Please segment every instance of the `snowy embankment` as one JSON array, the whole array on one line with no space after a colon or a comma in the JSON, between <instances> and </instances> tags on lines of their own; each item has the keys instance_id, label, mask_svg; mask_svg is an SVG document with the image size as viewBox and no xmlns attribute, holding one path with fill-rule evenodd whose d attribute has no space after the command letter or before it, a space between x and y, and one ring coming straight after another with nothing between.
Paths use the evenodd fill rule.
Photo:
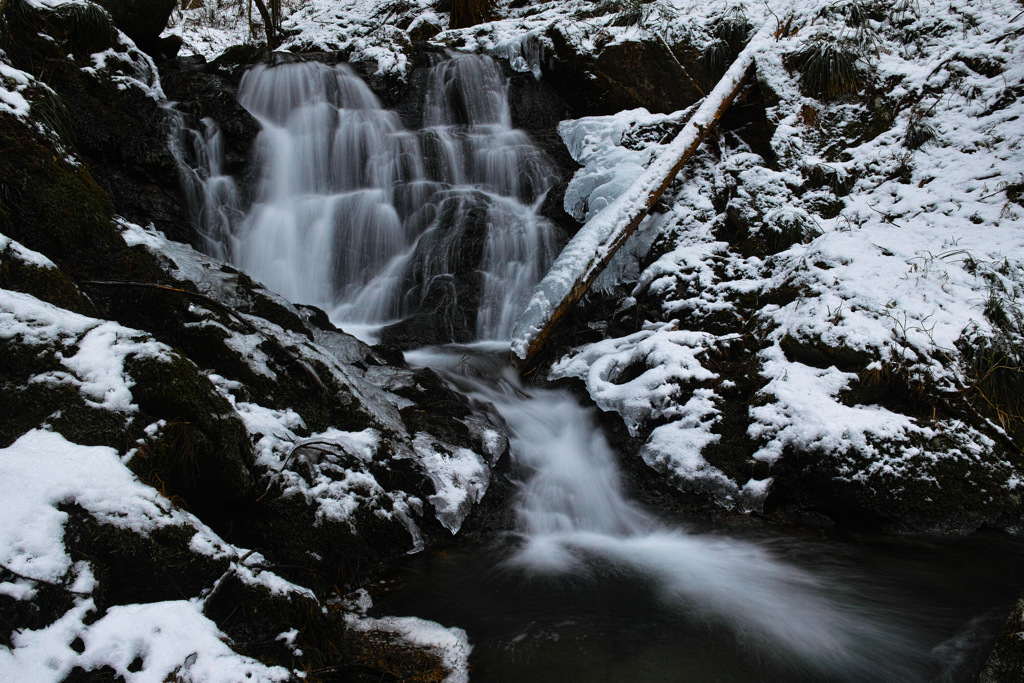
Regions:
<instances>
[{"instance_id":1,"label":"snowy embankment","mask_svg":"<svg viewBox=\"0 0 1024 683\"><path fill-rule=\"evenodd\" d=\"M741 130L722 137L675 188L664 215L655 217L658 242L631 296L621 302L620 317L645 330L586 346L553 366L552 377L580 377L600 407L619 412L634 433L644 434L643 459L685 488L714 490L723 504L760 509L779 471L792 478L813 470L848 498L891 498L892 504L853 503L900 524L898 509L911 510L923 526L972 528L964 518L1003 514L1002 502L1019 486L1019 402L988 384L991 373L1017 374L1024 294L1024 212L1020 200L1021 91L1024 46L1010 21L1021 21L1017 4L1003 1L981 9L968 3L905 5L899 12L856 14L868 5L797 5L797 35L758 57L757 75L772 136L767 147ZM665 117L634 112L564 124L562 132L583 167L566 197L566 210L582 205L611 202L609 188L627 186L614 176L664 152L661 143L638 146L635 140ZM845 96L813 91L799 64L831 40L856 50L856 86ZM624 115L633 120L632 129L608 136ZM630 313L638 306L657 315L644 323ZM751 405L738 417L735 402ZM995 359L976 352L996 348Z\"/></svg>"}]
</instances>

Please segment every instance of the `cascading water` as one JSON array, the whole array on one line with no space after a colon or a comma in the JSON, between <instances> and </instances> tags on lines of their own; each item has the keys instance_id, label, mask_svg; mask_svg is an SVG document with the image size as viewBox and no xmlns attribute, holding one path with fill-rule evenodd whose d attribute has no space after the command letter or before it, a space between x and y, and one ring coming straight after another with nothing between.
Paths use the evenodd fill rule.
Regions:
<instances>
[{"instance_id":1,"label":"cascading water","mask_svg":"<svg viewBox=\"0 0 1024 683\"><path fill-rule=\"evenodd\" d=\"M191 178L198 221L216 250L290 299L327 308L336 320L380 324L427 310L443 319L453 340L460 325L479 339L507 339L513 321L558 249L552 226L537 213L555 174L543 155L511 124L506 89L495 63L483 57L465 56L437 63L429 73L422 129L408 131L347 67L307 62L255 67L243 78L239 100L263 126L254 153L259 176L250 207L242 217L233 183L219 171L215 127L193 137L192 159L206 160L206 170ZM922 680L930 654L880 608L867 614L857 601L816 574L781 560L763 544L685 532L665 525L623 495L615 457L590 410L565 393L525 389L494 355L480 360L475 352L432 350L418 352L414 359L443 371L464 392L496 408L511 429L511 452L522 483L516 501L515 551L501 566L531 581L591 581L585 589L612 603L619 598L599 586L625 582L654 594L663 607L651 618L698 632L696 642L706 644L705 630L726 630L734 649L745 651L748 663L736 666L727 653L706 676L726 680ZM678 678L671 638L661 650L666 662L646 680Z\"/></svg>"},{"instance_id":2,"label":"cascading water","mask_svg":"<svg viewBox=\"0 0 1024 683\"><path fill-rule=\"evenodd\" d=\"M173 155L178 162L179 180L184 193L190 219L203 241L203 246L208 253L218 258L225 259L229 257L229 246L236 227L243 217L241 201L235 181L223 168L223 141L218 124L210 118L202 119L203 131L192 130L185 125L184 117L177 111L169 106L167 115L170 126L169 144Z\"/></svg>"},{"instance_id":3,"label":"cascading water","mask_svg":"<svg viewBox=\"0 0 1024 683\"><path fill-rule=\"evenodd\" d=\"M538 215L539 205L555 177L553 168L524 132L512 128L505 82L493 61L475 55L441 61L430 72L421 130L405 130L397 114L383 109L374 94L347 66L305 62L257 66L244 75L238 101L262 124L253 155L259 174L253 202L244 219L224 230L224 221L202 226L205 233L222 239L218 246L241 268L291 300L322 306L341 322L382 323L411 315L428 306L439 312L456 337L507 338L513 320L557 250L553 225ZM210 186L217 178L215 149L197 155L208 164L205 205L225 196ZM204 208L201 214L214 217L234 211Z\"/></svg>"},{"instance_id":4,"label":"cascading water","mask_svg":"<svg viewBox=\"0 0 1024 683\"><path fill-rule=\"evenodd\" d=\"M690 534L668 527L623 495L616 458L592 412L566 392L525 388L500 358L475 358L475 364L441 349L414 352L410 359L441 371L466 394L495 407L510 428L510 449L523 479L516 498L517 532L521 545L505 563L535 576L578 577L609 572L654 585L656 594L668 605L692 611L694 618L729 628L745 647L759 648L792 676L821 680L916 680L913 669L917 646L902 627L878 620L826 588L825 583L807 571L781 561L760 545L728 538Z\"/></svg>"}]
</instances>

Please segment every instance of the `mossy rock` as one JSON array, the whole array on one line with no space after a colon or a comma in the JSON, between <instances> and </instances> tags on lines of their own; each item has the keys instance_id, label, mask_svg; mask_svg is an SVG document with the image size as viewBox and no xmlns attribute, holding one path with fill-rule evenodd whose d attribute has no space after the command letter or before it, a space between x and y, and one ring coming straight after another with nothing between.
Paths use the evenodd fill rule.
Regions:
<instances>
[{"instance_id":1,"label":"mossy rock","mask_svg":"<svg viewBox=\"0 0 1024 683\"><path fill-rule=\"evenodd\" d=\"M197 530L190 526L166 526L146 534L98 521L78 505L62 505L61 509L68 515L63 541L73 561L86 560L98 581L94 596L99 609L115 605L156 602L197 596L228 569L228 558L214 558L194 552L189 546Z\"/></svg>"},{"instance_id":2,"label":"mossy rock","mask_svg":"<svg viewBox=\"0 0 1024 683\"><path fill-rule=\"evenodd\" d=\"M297 592L285 594L273 592L265 586L244 581L235 571L223 577L213 594L204 603L204 613L238 646L241 653L265 661L288 662L295 656L279 635L293 629L299 630L294 645L304 652L329 649L328 621L319 602L309 595ZM335 649L321 660L328 660L338 653ZM257 573L263 570L251 569Z\"/></svg>"},{"instance_id":3,"label":"mossy rock","mask_svg":"<svg viewBox=\"0 0 1024 683\"><path fill-rule=\"evenodd\" d=\"M1024 597L1014 607L995 643L992 651L977 679L977 683L1013 683L1024 680Z\"/></svg>"},{"instance_id":4,"label":"mossy rock","mask_svg":"<svg viewBox=\"0 0 1024 683\"><path fill-rule=\"evenodd\" d=\"M107 445L123 450L130 437L127 416L87 405L73 385L29 381L32 377L43 373L64 370L52 351L20 344L15 340L0 340L0 354L5 360L0 366L0 414L5 416L0 422L0 447L7 447L28 430L47 426L71 441L85 445Z\"/></svg>"},{"instance_id":5,"label":"mossy rock","mask_svg":"<svg viewBox=\"0 0 1024 683\"><path fill-rule=\"evenodd\" d=\"M371 682L396 680L411 683L440 683L448 679L448 672L439 656L430 650L413 648L398 637L383 631L374 629L363 631L349 629L340 643L342 660L348 664L338 667L349 674L346 680Z\"/></svg>"},{"instance_id":6,"label":"mossy rock","mask_svg":"<svg viewBox=\"0 0 1024 683\"><path fill-rule=\"evenodd\" d=\"M941 434L925 444L915 435L907 441L885 442L868 439L875 453L868 455L852 450L842 453L823 452L816 448L802 453L788 448L770 470L774 479L765 507L765 514L784 519L797 520L810 514L852 527L877 528L903 533L926 532L971 533L983 527L1006 528L1019 525L1023 510L1020 496L1009 491L1007 483L1017 473L995 454L980 462L963 455L959 444L950 437ZM901 462L903 472L874 466L886 457ZM922 455L905 456L903 448L920 448ZM942 454L937 460L927 456L928 452Z\"/></svg>"},{"instance_id":7,"label":"mossy rock","mask_svg":"<svg viewBox=\"0 0 1024 683\"><path fill-rule=\"evenodd\" d=\"M90 300L86 298L63 272L53 267L45 267L19 260L15 254L13 245L8 245L7 250L0 251L0 288L29 294L41 300L67 310L94 317L96 313L95 307Z\"/></svg>"},{"instance_id":8,"label":"mossy rock","mask_svg":"<svg viewBox=\"0 0 1024 683\"><path fill-rule=\"evenodd\" d=\"M284 567L278 572L295 582L324 591L332 591L332 586L355 587L369 576L379 571L390 561L405 554L412 546L412 540L406 526L399 519L387 520L365 507L356 512L350 524L317 516L315 506L300 495L282 496L273 490L257 502L249 504L245 509L246 537L238 539L241 544L260 548L269 560Z\"/></svg>"},{"instance_id":9,"label":"mossy rock","mask_svg":"<svg viewBox=\"0 0 1024 683\"><path fill-rule=\"evenodd\" d=\"M233 506L252 495L253 489L248 467L253 464L253 455L245 427L228 402L218 394L211 382L188 360L176 354L171 359L134 357L125 361L126 370L135 382L132 393L145 422L163 419L165 423L156 436L143 444L128 465L143 481L182 499L188 508L213 525L234 518Z\"/></svg>"},{"instance_id":10,"label":"mossy rock","mask_svg":"<svg viewBox=\"0 0 1024 683\"><path fill-rule=\"evenodd\" d=\"M74 166L60 159L52 149L38 140L36 134L12 117L0 117L0 143L17 163L0 166L0 210L9 216L6 228L9 237L53 260L67 276L74 280L94 278L101 279L140 277L153 278L159 272L155 260L144 252L129 250L112 220L113 208L105 192L98 186L84 166Z\"/></svg>"},{"instance_id":11,"label":"mossy rock","mask_svg":"<svg viewBox=\"0 0 1024 683\"><path fill-rule=\"evenodd\" d=\"M844 346L829 346L819 339L811 339L797 338L787 334L780 342L780 346L789 360L813 367L823 369L834 367L844 372L859 372L873 361L872 354L866 351Z\"/></svg>"},{"instance_id":12,"label":"mossy rock","mask_svg":"<svg viewBox=\"0 0 1024 683\"><path fill-rule=\"evenodd\" d=\"M94 0L109 12L116 26L130 37L144 50L152 51L165 27L176 4L175 0Z\"/></svg>"},{"instance_id":13,"label":"mossy rock","mask_svg":"<svg viewBox=\"0 0 1024 683\"><path fill-rule=\"evenodd\" d=\"M89 175L113 198L118 213L143 224L153 221L159 229L181 241L193 240L177 190L177 169L166 142L166 111L143 89L114 82L113 75L136 76L137 53L134 60L126 45L117 43L116 32L105 12L94 5L66 5L52 12L33 9L23 0L15 0L5 13L8 30L0 38L0 42L14 67L26 71L53 90L54 96L41 91L32 103L33 115L59 132L64 147L78 157ZM92 66L91 53L109 50L105 68L92 74L79 67ZM75 50L63 44L72 38L64 34L77 31L86 45ZM65 12L82 19L81 26L63 17ZM57 150L47 158L62 159L67 153ZM12 117L5 117L7 125L17 121ZM103 35L113 31L114 41ZM12 158L31 159L20 153Z\"/></svg>"}]
</instances>

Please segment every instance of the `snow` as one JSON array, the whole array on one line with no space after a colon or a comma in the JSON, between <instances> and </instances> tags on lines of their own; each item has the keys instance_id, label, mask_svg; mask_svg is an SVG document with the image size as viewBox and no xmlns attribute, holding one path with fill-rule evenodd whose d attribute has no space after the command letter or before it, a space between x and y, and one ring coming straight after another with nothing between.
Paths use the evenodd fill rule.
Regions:
<instances>
[{"instance_id":1,"label":"snow","mask_svg":"<svg viewBox=\"0 0 1024 683\"><path fill-rule=\"evenodd\" d=\"M51 260L44 255L28 248L16 241L0 233L0 262L10 259L31 267L46 269L56 269L57 267Z\"/></svg>"},{"instance_id":2,"label":"snow","mask_svg":"<svg viewBox=\"0 0 1024 683\"><path fill-rule=\"evenodd\" d=\"M619 112L612 116L589 117L559 123L558 130L572 158L583 166L574 175L565 192L564 209L579 221L588 221L619 196L643 174L645 167L658 152L651 147L635 150L621 146L623 134L638 124L651 124L677 120L676 116L652 115L644 108Z\"/></svg>"},{"instance_id":3,"label":"snow","mask_svg":"<svg viewBox=\"0 0 1024 683\"><path fill-rule=\"evenodd\" d=\"M141 483L123 464L113 448L73 444L57 433L32 429L8 447L0 450L0 498L5 502L0 508L0 564L28 578L53 583L61 581L73 567L70 557L66 554L62 539L67 513L58 510L59 505L73 503L81 507L99 522L143 534L169 526L198 524L194 519L171 506L170 502L152 488ZM222 554L224 544L203 526L199 525L196 544L201 544L205 554Z\"/></svg>"},{"instance_id":4,"label":"snow","mask_svg":"<svg viewBox=\"0 0 1024 683\"><path fill-rule=\"evenodd\" d=\"M649 421L668 422L654 428L639 454L648 465L670 477L735 493L739 488L701 456L702 449L720 439L713 431L718 415L714 393L706 389L686 390L696 383L714 380L718 376L700 364L699 357L732 337L717 339L708 333L678 330L678 320L670 323L652 324L637 333L592 344L554 364L549 374L552 379L575 377L584 380L588 393L601 410L618 412L632 435L636 436Z\"/></svg>"},{"instance_id":5,"label":"snow","mask_svg":"<svg viewBox=\"0 0 1024 683\"><path fill-rule=\"evenodd\" d=\"M18 117L27 117L31 106L22 93L34 80L29 74L16 69L0 60L0 112L11 114ZM1 51L0 55L5 56Z\"/></svg>"},{"instance_id":6,"label":"snow","mask_svg":"<svg viewBox=\"0 0 1024 683\"><path fill-rule=\"evenodd\" d=\"M855 380L857 375L842 372L834 367L820 369L789 361L778 347L771 347L762 354L764 363L762 372L773 379L760 391L773 400L764 406L751 406L750 411L753 422L749 429L750 436L767 441L752 457L772 464L778 459L786 446L795 446L802 451L817 450L828 453L840 453L848 449L877 454L870 440L904 439L910 431L928 439L934 434L931 430L919 427L912 419L877 406L845 406L835 398Z\"/></svg>"},{"instance_id":7,"label":"snow","mask_svg":"<svg viewBox=\"0 0 1024 683\"><path fill-rule=\"evenodd\" d=\"M130 414L136 410L130 390L133 383L123 367L128 357L172 360L172 352L168 347L151 339L144 333L124 327L114 322L99 320L70 312L40 301L27 294L0 290L0 340L15 340L22 345L53 350L63 369L44 372L33 377L31 381L48 384L68 384L76 387L89 406Z\"/></svg>"},{"instance_id":8,"label":"snow","mask_svg":"<svg viewBox=\"0 0 1024 683\"><path fill-rule=\"evenodd\" d=\"M160 683L167 680L214 681L221 683L267 683L289 680L292 673L281 667L269 667L256 660L234 653L224 641L225 636L202 612L202 604L197 601L172 601L135 605L111 606L94 622L96 609L92 599L82 599L56 622L42 629L18 631L12 636L13 649L0 648L0 677L4 680L61 683L76 665L87 671L109 666L128 683ZM79 654L71 645L75 639L81 639L85 649ZM140 660L141 668L132 665Z\"/></svg>"},{"instance_id":9,"label":"snow","mask_svg":"<svg viewBox=\"0 0 1024 683\"><path fill-rule=\"evenodd\" d=\"M564 248L536 288L524 312L516 322L512 334L512 352L521 359L526 359L531 348L561 305L581 283L586 283L600 271L598 264L620 248L627 226L643 217L648 200L673 169L677 169L703 136L703 132L714 123L726 100L742 80L757 54L774 43L775 23L767 21L689 119L681 132L648 166L645 172L607 204L583 226Z\"/></svg>"},{"instance_id":10,"label":"snow","mask_svg":"<svg viewBox=\"0 0 1024 683\"><path fill-rule=\"evenodd\" d=\"M122 32L117 31L121 53L114 48L90 55L91 66L82 67L82 70L97 77L101 72L121 89L134 86L158 102L165 102L166 98L161 85L157 68L152 57L138 49L130 38ZM131 72L125 72L121 65L127 61L131 64Z\"/></svg>"},{"instance_id":11,"label":"snow","mask_svg":"<svg viewBox=\"0 0 1024 683\"><path fill-rule=\"evenodd\" d=\"M479 455L469 449L457 447L439 441L425 433L417 433L412 444L420 461L435 487L435 494L428 496L428 501L434 506L437 519L455 535L474 505L482 499L488 487L490 471L486 461Z\"/></svg>"}]
</instances>

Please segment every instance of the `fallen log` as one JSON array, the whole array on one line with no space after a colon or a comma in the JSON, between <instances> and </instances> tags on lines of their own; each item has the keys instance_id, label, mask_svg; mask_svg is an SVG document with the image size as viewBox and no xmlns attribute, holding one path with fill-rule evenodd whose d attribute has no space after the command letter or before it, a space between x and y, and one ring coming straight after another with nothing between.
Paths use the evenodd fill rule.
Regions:
<instances>
[{"instance_id":1,"label":"fallen log","mask_svg":"<svg viewBox=\"0 0 1024 683\"><path fill-rule=\"evenodd\" d=\"M535 288L531 300L514 325L512 333L512 365L524 375L531 369L545 343L564 317L586 292L618 250L634 232L705 138L713 125L726 111L752 74L755 55L772 42L781 31L776 21L769 20L750 41L670 145L622 195L590 219L569 242L556 259L548 273Z\"/></svg>"}]
</instances>

